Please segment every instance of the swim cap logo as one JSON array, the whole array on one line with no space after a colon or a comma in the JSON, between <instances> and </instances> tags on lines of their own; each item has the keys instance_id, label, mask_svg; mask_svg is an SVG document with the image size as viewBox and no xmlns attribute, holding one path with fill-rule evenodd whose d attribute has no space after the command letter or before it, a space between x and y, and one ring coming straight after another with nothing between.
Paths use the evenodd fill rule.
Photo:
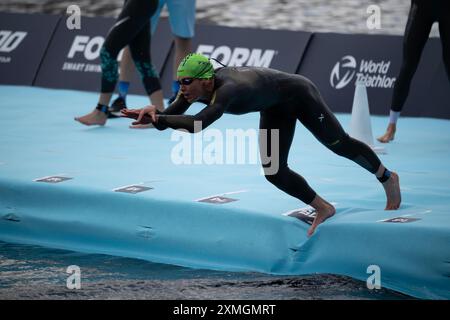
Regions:
<instances>
[{"instance_id":1,"label":"swim cap logo","mask_svg":"<svg viewBox=\"0 0 450 320\"><path fill-rule=\"evenodd\" d=\"M353 56L347 55L342 58L340 62L337 62L332 70L330 77L330 83L332 87L336 89L340 89L344 87L349 83L350 83L356 73L356 69L357 65L356 60ZM345 72L344 76L341 79L341 75Z\"/></svg>"}]
</instances>

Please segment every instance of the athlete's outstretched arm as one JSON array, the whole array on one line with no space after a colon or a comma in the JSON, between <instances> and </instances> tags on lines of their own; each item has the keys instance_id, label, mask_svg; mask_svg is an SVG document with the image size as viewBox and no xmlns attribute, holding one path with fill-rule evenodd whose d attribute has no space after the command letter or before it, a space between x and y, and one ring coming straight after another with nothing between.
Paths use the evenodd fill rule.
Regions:
<instances>
[{"instance_id":1,"label":"athlete's outstretched arm","mask_svg":"<svg viewBox=\"0 0 450 320\"><path fill-rule=\"evenodd\" d=\"M185 99L183 95L179 92L176 98L161 114L168 115L177 115L184 114L191 104Z\"/></svg>"},{"instance_id":2,"label":"athlete's outstretched arm","mask_svg":"<svg viewBox=\"0 0 450 320\"><path fill-rule=\"evenodd\" d=\"M158 113L156 123L154 123L155 127L160 130L163 130L169 127L173 129L182 129L186 130L191 133L197 132L202 130L221 117L224 112L224 107L219 103L215 103L205 107L204 109L195 115L168 115L164 113Z\"/></svg>"},{"instance_id":3,"label":"athlete's outstretched arm","mask_svg":"<svg viewBox=\"0 0 450 320\"><path fill-rule=\"evenodd\" d=\"M154 118L156 114L167 115L171 115L182 114L189 108L190 104L182 95L178 95L177 99L169 105L169 107L162 112L158 111L156 107L151 105L141 109L125 109L127 108L121 110L121 116L137 120L131 124L135 125L142 124L144 125L152 123Z\"/></svg>"}]
</instances>

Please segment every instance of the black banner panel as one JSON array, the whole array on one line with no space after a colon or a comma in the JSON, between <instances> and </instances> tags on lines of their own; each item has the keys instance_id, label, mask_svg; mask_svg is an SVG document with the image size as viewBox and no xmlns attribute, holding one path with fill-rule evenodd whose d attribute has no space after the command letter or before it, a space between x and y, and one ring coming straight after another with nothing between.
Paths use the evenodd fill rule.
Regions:
<instances>
[{"instance_id":1,"label":"black banner panel","mask_svg":"<svg viewBox=\"0 0 450 320\"><path fill-rule=\"evenodd\" d=\"M25 85L32 85L34 79L58 21L60 16L47 15L41 14L26 14L0 13L0 84Z\"/></svg>"},{"instance_id":2,"label":"black banner panel","mask_svg":"<svg viewBox=\"0 0 450 320\"><path fill-rule=\"evenodd\" d=\"M71 30L67 28L65 21L66 17L63 17L56 31L37 77L35 85L45 87L71 89L100 92L101 79L100 51L109 30L114 25L115 19L109 18L96 18L82 17L81 22L81 28ZM172 39L160 31L152 40L152 47L157 49L152 51L152 60L158 72L161 72L170 49ZM134 89L133 93L139 93L146 94L136 71L132 82ZM119 61L121 56L120 52Z\"/></svg>"},{"instance_id":3,"label":"black banner panel","mask_svg":"<svg viewBox=\"0 0 450 320\"><path fill-rule=\"evenodd\" d=\"M436 49L431 59L440 60L440 62L435 71L429 83L430 87L429 88L421 88L416 84L413 90L420 90L422 94L420 103L422 107L420 116L425 117L434 117L446 119L450 119L450 75L446 75L445 67L442 58L440 43L435 45L440 49ZM437 39L432 41L437 42Z\"/></svg>"},{"instance_id":4,"label":"black banner panel","mask_svg":"<svg viewBox=\"0 0 450 320\"><path fill-rule=\"evenodd\" d=\"M351 112L356 83L361 82L366 85L368 94L370 110L372 114L380 114L385 115L389 113L394 85L401 67L403 36L365 35L351 35L328 33L319 33L313 35L299 69L299 73L309 78L317 85L329 107L336 112ZM424 110L429 107L430 101L434 101L434 108L444 108L444 104L450 101L449 81L442 81L446 74L442 66L442 53L440 39L431 38L428 42L424 50L420 64L412 81L410 93L401 115L412 116L432 115Z\"/></svg>"},{"instance_id":5,"label":"black banner panel","mask_svg":"<svg viewBox=\"0 0 450 320\"><path fill-rule=\"evenodd\" d=\"M252 66L272 68L291 73L295 73L298 67L312 33L304 32L300 32L258 29L236 28L207 25L197 25L195 36L193 40L193 51L218 60L228 66ZM167 64L167 69L164 73L162 81L166 94L173 79L173 53ZM214 63L215 67L219 67L220 64Z\"/></svg>"}]
</instances>

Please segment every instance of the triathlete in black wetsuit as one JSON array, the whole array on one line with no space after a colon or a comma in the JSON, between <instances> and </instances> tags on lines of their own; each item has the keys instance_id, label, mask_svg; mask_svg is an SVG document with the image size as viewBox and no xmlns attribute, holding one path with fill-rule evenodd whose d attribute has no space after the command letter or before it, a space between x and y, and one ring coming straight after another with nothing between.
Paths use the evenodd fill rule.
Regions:
<instances>
[{"instance_id":1,"label":"triathlete in black wetsuit","mask_svg":"<svg viewBox=\"0 0 450 320\"><path fill-rule=\"evenodd\" d=\"M429 36L433 23L438 21L441 40L443 51L443 58L448 78L450 79L450 0L412 0L409 14L404 36L403 49L403 60L399 74L394 87L391 105L389 124L385 134L377 139L381 142L388 142L394 139L396 128L396 124L401 111L408 96L411 82L420 61L421 55Z\"/></svg>"},{"instance_id":2,"label":"triathlete in black wetsuit","mask_svg":"<svg viewBox=\"0 0 450 320\"><path fill-rule=\"evenodd\" d=\"M85 116L74 119L86 125L102 125L106 122L109 101L114 90L118 79L118 65L117 58L120 50L128 45L135 64L139 72L146 91L149 96L156 92L161 90L159 76L152 64L150 56L150 45L151 41L150 24L150 18L155 12L158 6L158 0L125 0L123 8L116 22L110 30L100 51L102 74L100 98L96 110Z\"/></svg>"},{"instance_id":3,"label":"triathlete in black wetsuit","mask_svg":"<svg viewBox=\"0 0 450 320\"><path fill-rule=\"evenodd\" d=\"M387 194L387 210L398 209L401 200L398 175L385 169L376 155L366 144L352 138L345 133L335 116L328 108L314 84L303 76L289 74L271 69L250 67L225 67L215 71L207 58L198 54L191 54L184 59L178 70L181 91L176 100L163 112L159 112L152 106L139 110L123 110L123 116L137 119L137 123L147 123L152 122L157 129L163 130L169 127L173 129L184 129L195 133L195 121L201 121L202 130L221 117L224 112L237 115L252 112L261 112L260 129L279 129L279 169L275 172L268 172L271 163L264 165L266 178L278 188L312 206L317 210L317 216L308 234L313 233L318 224L334 214L335 210L333 206L318 196L303 178L288 167L288 154L294 136L295 126L298 119L325 146L337 154L352 160L372 173L382 182ZM196 115L183 115L191 104L200 99L208 105ZM267 150L272 150L270 144L276 142L268 140L259 142L267 145Z\"/></svg>"}]
</instances>

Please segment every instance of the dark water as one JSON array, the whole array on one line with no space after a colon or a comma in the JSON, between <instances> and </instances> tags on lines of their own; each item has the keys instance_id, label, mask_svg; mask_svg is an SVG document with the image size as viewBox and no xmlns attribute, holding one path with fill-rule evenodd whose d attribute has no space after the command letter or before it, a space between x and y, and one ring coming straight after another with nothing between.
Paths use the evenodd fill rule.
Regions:
<instances>
[{"instance_id":1,"label":"dark water","mask_svg":"<svg viewBox=\"0 0 450 320\"><path fill-rule=\"evenodd\" d=\"M0 300L9 299L57 299L150 299L226 300L230 299L281 300L299 299L304 300L321 299L394 300L413 299L410 297L387 289L367 290L366 283L346 277L333 275L321 275L290 277L273 276L257 273L238 273L191 269L169 265L153 263L141 260L94 254L86 254L27 245L19 245L0 242ZM81 289L68 289L66 283L70 274L65 272L70 265L80 266L81 276Z\"/></svg>"}]
</instances>

